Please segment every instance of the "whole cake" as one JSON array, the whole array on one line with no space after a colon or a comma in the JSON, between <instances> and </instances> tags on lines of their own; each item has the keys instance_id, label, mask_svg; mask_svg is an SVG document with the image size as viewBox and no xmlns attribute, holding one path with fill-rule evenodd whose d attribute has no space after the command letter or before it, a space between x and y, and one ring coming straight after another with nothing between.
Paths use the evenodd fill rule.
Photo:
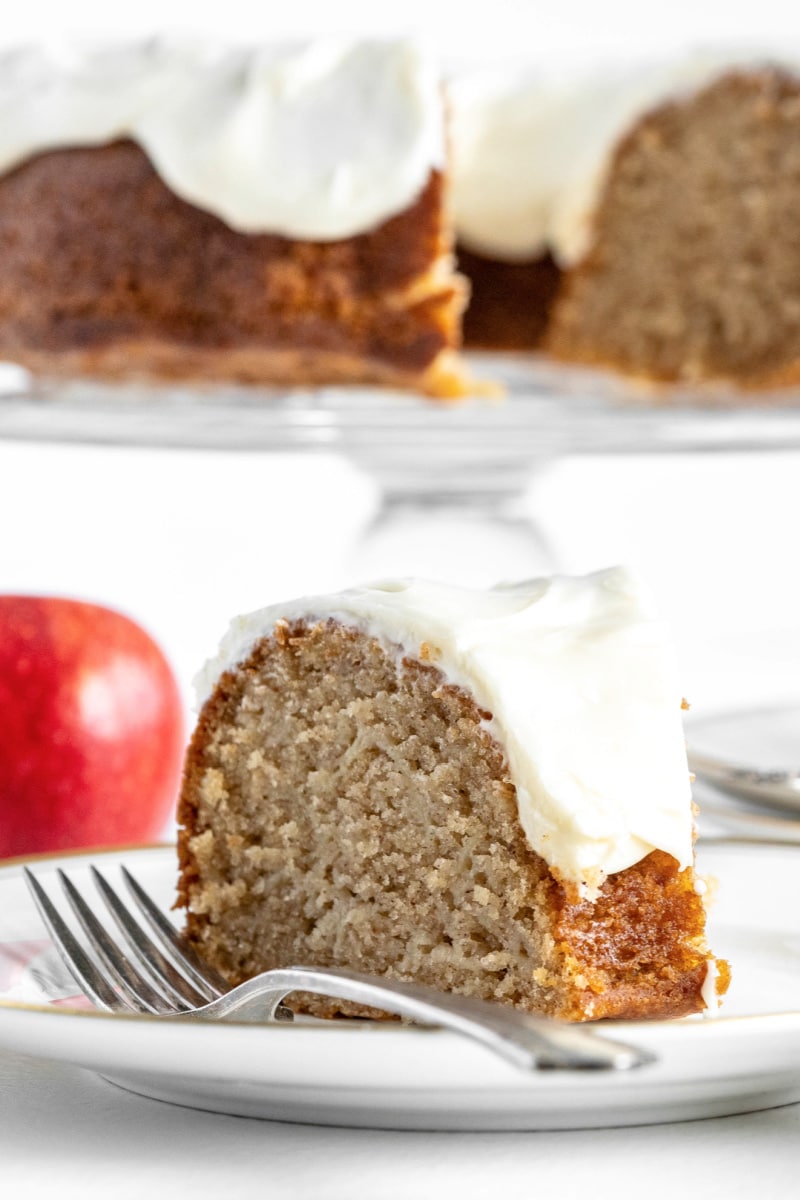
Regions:
<instances>
[{"instance_id":1,"label":"whole cake","mask_svg":"<svg viewBox=\"0 0 800 1200\"><path fill-rule=\"evenodd\" d=\"M611 368L654 382L726 381L751 390L797 384L800 373L800 209L797 203L800 67L781 55L725 51L567 76L553 66L495 78L476 70L448 79L412 42L319 38L310 42L243 48L164 38L140 44L28 48L0 55L0 356L46 376L300 385L371 383L455 399L474 389L458 356L463 329L469 346L544 351L557 360ZM462 274L455 271L455 234Z\"/></svg>"},{"instance_id":2,"label":"whole cake","mask_svg":"<svg viewBox=\"0 0 800 1200\"><path fill-rule=\"evenodd\" d=\"M676 57L669 61L572 75L531 73L499 80L473 75L453 84L454 206L463 268L473 282L473 299L465 323L466 340L475 346L538 348L560 360L615 369L648 380L674 382L726 381L743 388L770 389L800 380L800 62L747 49Z\"/></svg>"},{"instance_id":3,"label":"whole cake","mask_svg":"<svg viewBox=\"0 0 800 1200\"><path fill-rule=\"evenodd\" d=\"M481 592L404 579L272 607L236 621L198 682L203 704L187 757L179 814L180 904L187 909L186 930L199 953L234 984L268 968L296 964L346 968L434 986L568 1019L677 1016L713 1007L728 983L728 965L714 960L705 943L704 884L694 876L692 802L681 724L681 697L664 630L634 574L619 568L582 578L555 577ZM358 1011L347 1005L302 996L293 1003L319 1015Z\"/></svg>"},{"instance_id":4,"label":"whole cake","mask_svg":"<svg viewBox=\"0 0 800 1200\"><path fill-rule=\"evenodd\" d=\"M408 387L444 397L459 395L466 385L456 355L466 291L453 266L441 84L433 64L410 43L328 40L247 50L162 40L140 45L27 49L0 56L0 356L47 375L255 382L281 385L353 382Z\"/></svg>"}]
</instances>

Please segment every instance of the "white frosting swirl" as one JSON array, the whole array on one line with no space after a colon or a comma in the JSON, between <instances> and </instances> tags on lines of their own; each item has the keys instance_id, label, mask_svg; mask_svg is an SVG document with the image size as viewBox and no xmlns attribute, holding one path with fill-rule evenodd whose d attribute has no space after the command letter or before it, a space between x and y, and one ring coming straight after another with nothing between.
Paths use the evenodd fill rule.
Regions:
<instances>
[{"instance_id":1,"label":"white frosting swirl","mask_svg":"<svg viewBox=\"0 0 800 1200\"><path fill-rule=\"evenodd\" d=\"M667 61L575 71L565 75L557 71L473 72L451 81L453 177L453 204L457 235L466 246L487 256L522 262L549 250L562 266L575 265L591 247L594 217L616 146L642 115L668 101L692 95L729 70L777 65L797 73L800 56L780 51L730 47L679 55Z\"/></svg>"},{"instance_id":2,"label":"white frosting swirl","mask_svg":"<svg viewBox=\"0 0 800 1200\"><path fill-rule=\"evenodd\" d=\"M234 621L216 656L197 679L199 701L209 695L221 673L245 659L256 641L273 632L276 620L333 617L417 658L423 642L434 650L434 662L451 681L469 689L492 716L489 728L505 750L517 792L520 820L531 847L565 878L578 884L586 896L594 895L605 875L624 869L658 848L672 854L683 868L692 862L692 819L689 775L681 721L681 693L665 627L655 618L641 581L627 569L617 568L578 578L556 577L480 591L412 580L392 581L273 606Z\"/></svg>"},{"instance_id":3,"label":"white frosting swirl","mask_svg":"<svg viewBox=\"0 0 800 1200\"><path fill-rule=\"evenodd\" d=\"M419 195L432 169L444 165L443 114L439 77L430 60L408 41L362 41L327 38L304 44L284 44L258 49L219 48L200 42L159 40L127 46L44 45L0 55L0 170L6 171L39 152L60 147L98 145L126 136L139 142L168 186L183 199L220 217L232 228L247 233L268 232L301 239L335 240L367 231L406 208Z\"/></svg>"}]
</instances>

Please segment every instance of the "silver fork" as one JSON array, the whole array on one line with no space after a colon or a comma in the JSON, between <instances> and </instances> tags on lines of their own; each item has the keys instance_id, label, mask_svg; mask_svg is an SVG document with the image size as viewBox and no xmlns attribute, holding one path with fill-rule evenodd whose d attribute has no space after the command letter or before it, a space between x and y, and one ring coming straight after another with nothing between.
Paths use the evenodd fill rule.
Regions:
<instances>
[{"instance_id":1,"label":"silver fork","mask_svg":"<svg viewBox=\"0 0 800 1200\"><path fill-rule=\"evenodd\" d=\"M84 935L88 952L31 870L23 869L26 881L51 939L76 983L97 1008L106 1011L200 1020L233 1020L266 1023L292 1020L292 1012L281 1003L289 993L301 991L362 1004L424 1024L441 1027L473 1039L523 1069L625 1070L654 1062L651 1052L613 1040L593 1029L528 1014L501 1005L441 992L426 986L387 980L346 970L296 966L268 971L233 988L215 971L204 964L168 918L123 865L120 870L135 910L145 920L142 924L98 869L91 865L92 879L123 940L114 937L63 870L57 871L68 907Z\"/></svg>"}]
</instances>

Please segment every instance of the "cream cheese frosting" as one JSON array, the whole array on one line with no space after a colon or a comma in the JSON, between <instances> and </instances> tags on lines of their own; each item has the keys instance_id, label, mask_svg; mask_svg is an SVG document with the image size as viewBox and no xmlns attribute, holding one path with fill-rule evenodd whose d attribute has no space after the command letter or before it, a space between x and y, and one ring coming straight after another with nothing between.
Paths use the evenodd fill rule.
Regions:
<instances>
[{"instance_id":1,"label":"cream cheese frosting","mask_svg":"<svg viewBox=\"0 0 800 1200\"><path fill-rule=\"evenodd\" d=\"M411 41L359 41L331 37L307 42L246 49L188 40L159 39L134 45L49 44L0 54L0 170L7 171L38 152L65 147L98 145L129 136L143 148L165 182L181 198L216 215L237 231L315 240L335 240L366 232L407 207L419 194L432 170L444 166L443 106L438 72L429 57Z\"/></svg>"},{"instance_id":2,"label":"cream cheese frosting","mask_svg":"<svg viewBox=\"0 0 800 1200\"><path fill-rule=\"evenodd\" d=\"M774 65L798 73L800 56L769 48L722 47L679 54L666 61L578 70L472 72L452 79L449 89L452 118L453 204L457 236L468 248L491 257L521 262L549 251L560 265L568 268L581 260L591 247L593 220L616 148L642 115L666 102L690 96L730 70Z\"/></svg>"},{"instance_id":3,"label":"cream cheese frosting","mask_svg":"<svg viewBox=\"0 0 800 1200\"><path fill-rule=\"evenodd\" d=\"M403 654L420 657L422 646L449 680L470 690L482 708L492 714L487 726L505 750L517 792L520 820L531 847L587 897L593 897L605 876L636 863L656 848L670 853L684 868L693 861L690 780L681 722L681 694L666 627L656 617L645 586L632 571L619 567L582 577L559 576L481 591L410 579L384 582L270 607L234 620L215 657L197 677L198 700L202 704L223 672L245 660L256 642L272 633L278 620L332 618L361 630Z\"/></svg>"}]
</instances>

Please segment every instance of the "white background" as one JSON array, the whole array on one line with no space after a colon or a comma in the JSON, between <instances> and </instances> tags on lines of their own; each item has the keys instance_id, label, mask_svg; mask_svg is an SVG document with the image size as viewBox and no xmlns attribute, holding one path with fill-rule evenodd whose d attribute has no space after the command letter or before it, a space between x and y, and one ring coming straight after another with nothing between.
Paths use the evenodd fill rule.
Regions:
<instances>
[{"instance_id":1,"label":"white background","mask_svg":"<svg viewBox=\"0 0 800 1200\"><path fill-rule=\"evenodd\" d=\"M231 615L283 599L356 581L364 574L358 543L378 500L374 482L337 457L69 447L0 443L0 586L7 591L68 594L123 608L151 630L169 653L190 706L192 675L216 647ZM800 592L794 536L800 507L800 464L795 453L724 455L656 455L565 459L550 466L528 492L527 510L542 521L556 545L560 568L582 572L623 560L644 573L675 633L686 694L697 712L799 696Z\"/></svg>"},{"instance_id":2,"label":"white background","mask_svg":"<svg viewBox=\"0 0 800 1200\"><path fill-rule=\"evenodd\" d=\"M428 36L446 54L476 54L504 59L556 52L592 57L609 52L627 57L697 41L775 38L783 44L800 33L800 14L791 0L704 0L674 0L669 4L645 4L632 0L497 0L480 4L453 0L406 0L396 4L366 0L296 0L292 2L229 0L223 5L202 5L191 0L142 0L126 6L101 0L74 0L68 5L55 0L32 0L24 5L4 5L2 39L6 43L61 32L135 33L168 30L204 30L237 40L292 35L298 32L340 30L373 33L411 32Z\"/></svg>"}]
</instances>

